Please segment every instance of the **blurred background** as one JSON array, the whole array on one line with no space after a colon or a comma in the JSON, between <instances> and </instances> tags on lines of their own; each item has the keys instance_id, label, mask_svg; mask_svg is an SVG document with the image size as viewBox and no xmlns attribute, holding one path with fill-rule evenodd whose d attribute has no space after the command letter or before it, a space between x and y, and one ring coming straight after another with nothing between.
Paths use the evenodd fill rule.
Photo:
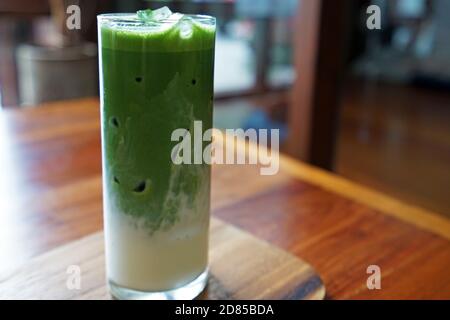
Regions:
<instances>
[{"instance_id":1,"label":"blurred background","mask_svg":"<svg viewBox=\"0 0 450 320\"><path fill-rule=\"evenodd\" d=\"M413 204L450 216L450 18L450 0L202 0L180 1L104 0L77 1L61 0L0 0L0 108L32 108L46 102L94 96L98 95L96 28L96 14L110 12L132 12L144 8L157 8L167 4L174 12L211 14L219 18L216 48L215 107L215 126L221 128L279 128L281 133L281 151L301 160L320 167ZM71 3L81 7L81 29L69 31L64 25L68 14L64 11ZM381 29L369 30L366 23L369 16L367 9L372 3L380 7Z\"/></svg>"}]
</instances>

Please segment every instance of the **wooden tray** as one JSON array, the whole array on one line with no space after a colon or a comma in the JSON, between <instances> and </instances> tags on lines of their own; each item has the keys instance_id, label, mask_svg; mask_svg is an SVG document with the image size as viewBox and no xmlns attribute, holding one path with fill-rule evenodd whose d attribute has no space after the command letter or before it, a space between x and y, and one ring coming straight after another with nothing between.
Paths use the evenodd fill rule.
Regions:
<instances>
[{"instance_id":1,"label":"wooden tray","mask_svg":"<svg viewBox=\"0 0 450 320\"><path fill-rule=\"evenodd\" d=\"M210 257L210 269L211 273L208 286L200 298L205 299L323 299L325 295L325 289L321 280L312 267L300 259L223 221L213 218L211 222ZM52 250L29 261L24 265L14 270L0 275L0 299L111 299L105 284L103 244L103 233L99 232ZM70 265L78 265L81 270L81 288L69 290L67 286L69 275L67 271Z\"/></svg>"}]
</instances>

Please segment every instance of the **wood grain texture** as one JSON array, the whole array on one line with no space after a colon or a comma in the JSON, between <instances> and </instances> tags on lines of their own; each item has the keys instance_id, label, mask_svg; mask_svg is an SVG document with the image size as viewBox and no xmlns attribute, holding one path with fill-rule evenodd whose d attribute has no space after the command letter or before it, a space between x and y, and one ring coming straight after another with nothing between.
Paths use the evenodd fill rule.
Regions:
<instances>
[{"instance_id":1,"label":"wood grain texture","mask_svg":"<svg viewBox=\"0 0 450 320\"><path fill-rule=\"evenodd\" d=\"M407 205L336 176L281 156L280 171L276 176L260 176L258 166L242 165L220 165L213 167L212 196L213 215L241 228L303 259L313 265L325 283L328 298L336 299L389 298L419 298L450 299L450 258L449 223L424 210ZM9 111L0 113L0 157L2 168L0 175L0 270L22 263L49 250L102 229L100 134L98 100L89 99L54 104L23 111ZM368 290L366 268L373 264L380 265L382 273L382 290Z\"/></svg>"},{"instance_id":2,"label":"wood grain texture","mask_svg":"<svg viewBox=\"0 0 450 320\"><path fill-rule=\"evenodd\" d=\"M347 83L343 95L341 124L338 136L336 171L345 177L384 192L408 202L440 213L450 218L450 169L450 92L415 86L401 86L351 78Z\"/></svg>"},{"instance_id":3,"label":"wood grain texture","mask_svg":"<svg viewBox=\"0 0 450 320\"><path fill-rule=\"evenodd\" d=\"M262 241L247 233L217 219L213 218L211 222L210 243L210 276L207 288L201 295L201 299L324 299L325 289L320 278L310 266L300 259L266 242ZM104 240L103 232L98 232L65 245L32 259L19 268L0 274L0 299L111 299L105 282ZM72 266L79 266L81 280L79 289L70 289L67 284L70 280L67 270Z\"/></svg>"},{"instance_id":4,"label":"wood grain texture","mask_svg":"<svg viewBox=\"0 0 450 320\"><path fill-rule=\"evenodd\" d=\"M284 154L280 154L280 166L281 172L284 172L305 182L310 183L346 197L375 209L379 210L386 214L393 216L450 240L450 220L443 216L425 209L404 202L353 182L335 174L296 160ZM239 139L237 149L253 153L258 152L258 146Z\"/></svg>"}]
</instances>

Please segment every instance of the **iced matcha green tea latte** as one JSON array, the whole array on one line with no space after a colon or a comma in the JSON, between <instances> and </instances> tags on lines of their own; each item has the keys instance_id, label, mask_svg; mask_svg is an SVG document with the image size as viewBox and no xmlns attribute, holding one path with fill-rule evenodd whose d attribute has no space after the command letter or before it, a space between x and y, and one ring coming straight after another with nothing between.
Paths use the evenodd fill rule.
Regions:
<instances>
[{"instance_id":1,"label":"iced matcha green tea latte","mask_svg":"<svg viewBox=\"0 0 450 320\"><path fill-rule=\"evenodd\" d=\"M202 121L203 131L212 127L212 120L215 19L209 16L173 14L166 7L155 11L142 11L135 14L108 14L98 16L100 65L105 242L107 276L111 293L118 298L139 298L188 299L193 298L203 290L207 280L208 233L210 201L210 167L206 164L174 164L171 153L178 142L171 140L172 131L182 128L192 131L194 121Z\"/></svg>"}]
</instances>

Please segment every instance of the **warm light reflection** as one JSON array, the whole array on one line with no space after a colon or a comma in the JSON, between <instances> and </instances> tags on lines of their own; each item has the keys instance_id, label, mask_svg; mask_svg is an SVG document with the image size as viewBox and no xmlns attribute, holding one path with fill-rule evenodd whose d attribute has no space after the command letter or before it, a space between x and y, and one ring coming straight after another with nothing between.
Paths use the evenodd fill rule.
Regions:
<instances>
[{"instance_id":1,"label":"warm light reflection","mask_svg":"<svg viewBox=\"0 0 450 320\"><path fill-rule=\"evenodd\" d=\"M16 181L20 181L20 170L19 163L15 161L16 156L14 150L11 137L11 128L7 122L8 118L3 111L0 115L0 164L1 168L0 185L0 256L5 257L17 257L17 259L10 259L7 261L0 261L0 270L3 270L19 262L19 257L23 257L23 254L16 254L19 252L23 253L25 249L24 244L19 240L23 238L24 226L22 216L17 214L20 209L20 204L17 195L20 191L20 187Z\"/></svg>"}]
</instances>

